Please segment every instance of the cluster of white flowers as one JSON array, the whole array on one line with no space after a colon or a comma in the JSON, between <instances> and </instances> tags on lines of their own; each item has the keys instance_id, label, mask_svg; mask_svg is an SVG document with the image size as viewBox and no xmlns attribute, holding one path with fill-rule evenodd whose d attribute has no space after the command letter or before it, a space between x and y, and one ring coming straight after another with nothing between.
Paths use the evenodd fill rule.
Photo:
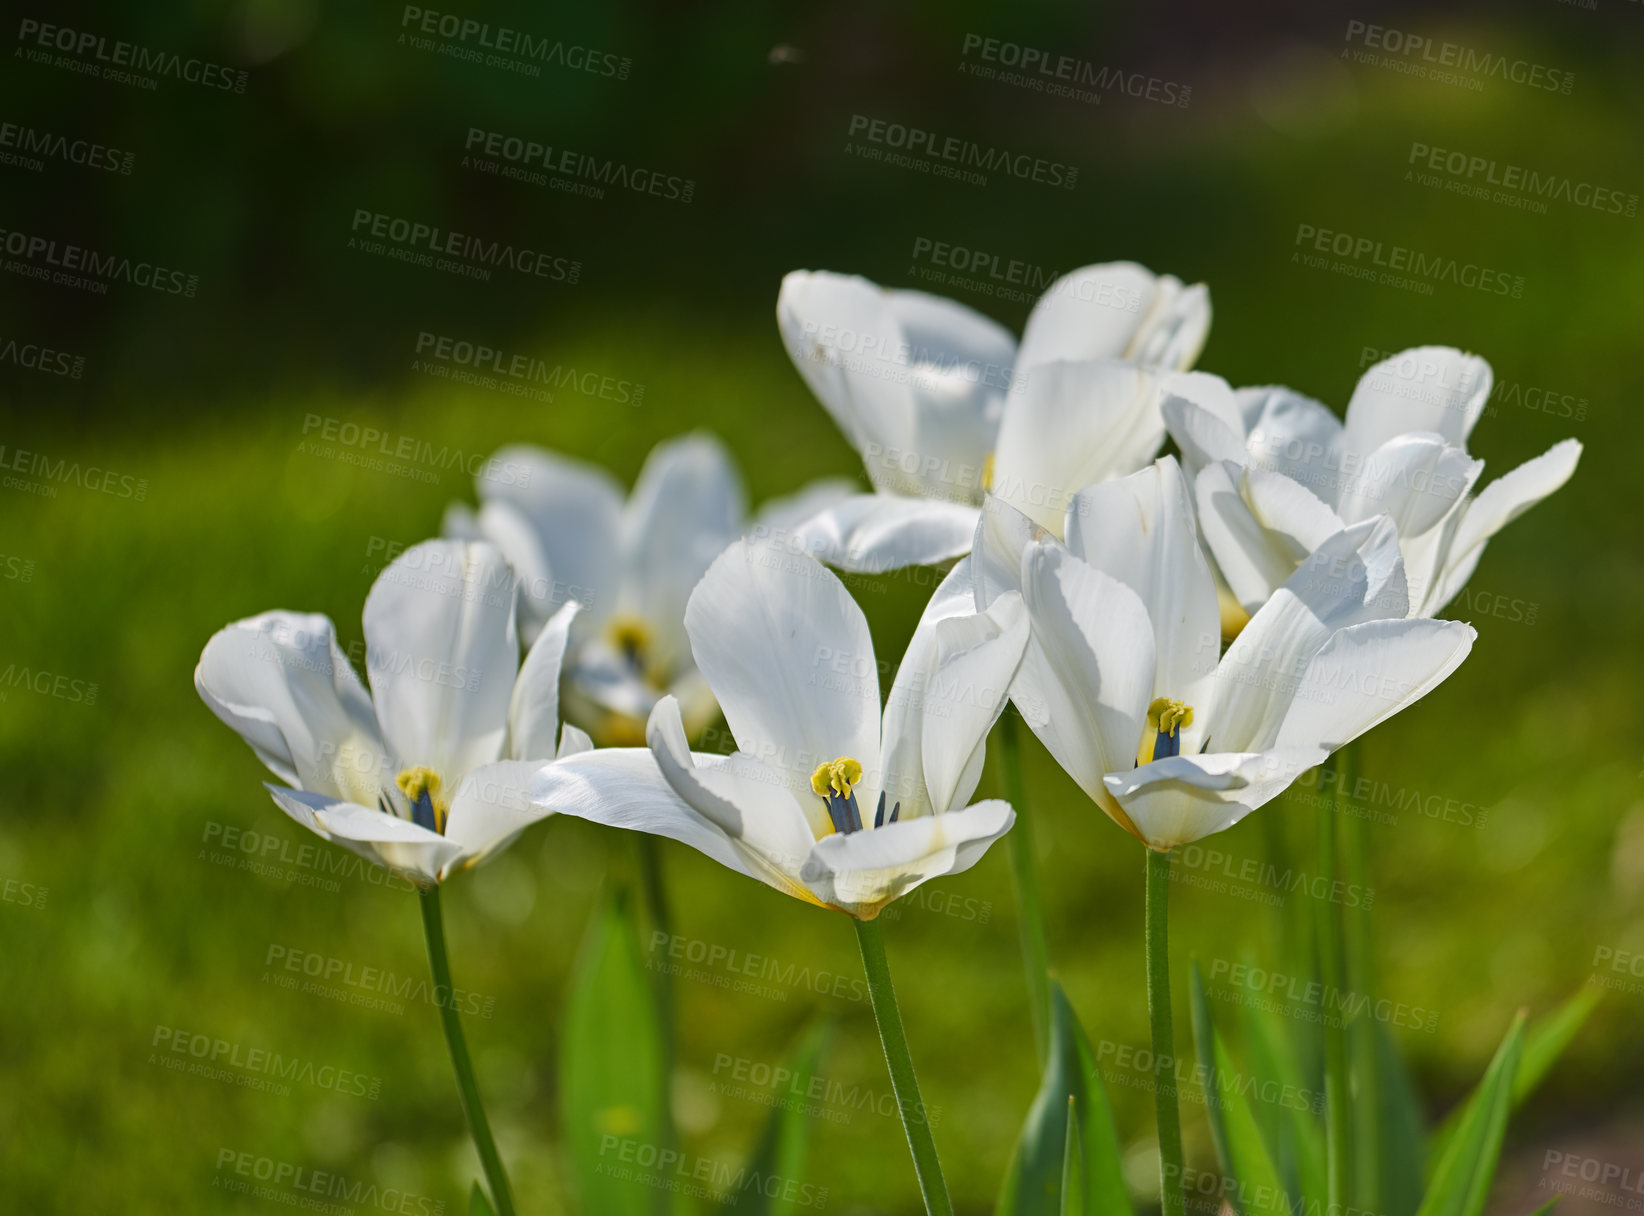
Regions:
<instances>
[{"instance_id":1,"label":"cluster of white flowers","mask_svg":"<svg viewBox=\"0 0 1644 1216\"><path fill-rule=\"evenodd\" d=\"M1088 797L1152 849L1169 849L1231 826L1344 744L1429 692L1465 659L1476 633L1465 623L1433 619L1466 583L1489 537L1572 475L1581 447L1570 439L1475 493L1482 466L1464 446L1492 387L1484 361L1443 347L1408 350L1366 373L1340 421L1325 407L1284 387L1240 389L1192 368L1210 328L1209 292L1125 262L1082 268L1050 287L1020 338L954 301L824 272L787 275L776 305L781 336L800 374L862 457L872 492L821 481L748 517L738 475L718 442L696 434L658 446L629 496L602 470L535 448L507 448L497 459L531 475L478 484L479 508L451 507L442 538L408 549L380 575L365 604L367 693L323 617L276 611L230 625L209 641L195 676L199 693L285 784L269 787L278 805L314 831L427 885L486 859L539 817L558 812L670 837L793 896L865 919L925 880L969 868L1015 820L1004 801L972 803L989 733L1009 700ZM864 615L829 565L860 573L950 563L881 702L879 663ZM689 743L722 714L738 749L731 756L693 752ZM1156 459L1168 436L1181 454Z\"/></svg>"}]
</instances>

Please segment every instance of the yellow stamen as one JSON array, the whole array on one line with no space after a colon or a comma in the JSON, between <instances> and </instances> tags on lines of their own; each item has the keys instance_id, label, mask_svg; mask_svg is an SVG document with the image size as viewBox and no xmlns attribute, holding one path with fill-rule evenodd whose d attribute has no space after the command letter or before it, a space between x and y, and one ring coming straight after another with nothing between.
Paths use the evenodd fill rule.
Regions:
<instances>
[{"instance_id":1,"label":"yellow stamen","mask_svg":"<svg viewBox=\"0 0 1644 1216\"><path fill-rule=\"evenodd\" d=\"M831 762L826 762L818 766L813 773L811 780L813 791L826 800L831 794L843 798L849 797L854 786L861 781L864 767L856 760L849 757L840 757Z\"/></svg>"},{"instance_id":2,"label":"yellow stamen","mask_svg":"<svg viewBox=\"0 0 1644 1216\"><path fill-rule=\"evenodd\" d=\"M1137 766L1149 763L1162 751L1167 756L1179 754L1179 733L1182 728L1193 725L1194 709L1183 702L1159 696L1148 706L1146 724L1137 754ZM1159 748L1160 741L1169 741L1169 745L1163 749Z\"/></svg>"},{"instance_id":3,"label":"yellow stamen","mask_svg":"<svg viewBox=\"0 0 1644 1216\"><path fill-rule=\"evenodd\" d=\"M995 466L995 453L989 452L984 459L981 472L980 488L985 492L991 490L993 482Z\"/></svg>"},{"instance_id":4,"label":"yellow stamen","mask_svg":"<svg viewBox=\"0 0 1644 1216\"><path fill-rule=\"evenodd\" d=\"M607 633L612 645L632 660L641 661L652 643L653 635L649 627L639 618L631 616L618 616L611 621L607 628Z\"/></svg>"},{"instance_id":5,"label":"yellow stamen","mask_svg":"<svg viewBox=\"0 0 1644 1216\"><path fill-rule=\"evenodd\" d=\"M425 804L432 817L432 828L436 833L443 834L450 806L440 797L441 778L435 770L422 766L414 766L401 771L396 778L397 786L414 808Z\"/></svg>"}]
</instances>

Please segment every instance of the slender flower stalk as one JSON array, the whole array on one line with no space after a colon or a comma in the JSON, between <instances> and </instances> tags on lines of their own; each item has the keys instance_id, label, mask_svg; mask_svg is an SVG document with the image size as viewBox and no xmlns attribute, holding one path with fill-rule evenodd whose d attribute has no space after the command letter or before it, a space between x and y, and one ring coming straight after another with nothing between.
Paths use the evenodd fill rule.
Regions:
<instances>
[{"instance_id":1,"label":"slender flower stalk","mask_svg":"<svg viewBox=\"0 0 1644 1216\"><path fill-rule=\"evenodd\" d=\"M1151 1044L1155 1062L1154 1077L1161 1180L1161 1205L1163 1216L1184 1216L1186 1195L1183 1189L1183 1153L1178 1102L1170 1062L1175 1058L1170 992L1168 942L1168 893L1172 855L1169 850L1149 849L1147 855L1145 898L1145 931L1147 978L1147 998L1151 1028Z\"/></svg>"},{"instance_id":2,"label":"slender flower stalk","mask_svg":"<svg viewBox=\"0 0 1644 1216\"><path fill-rule=\"evenodd\" d=\"M917 1081L890 974L882 927L877 920L854 920L870 994L894 1092L914 1162L927 1216L953 1216L954 1211Z\"/></svg>"},{"instance_id":3,"label":"slender flower stalk","mask_svg":"<svg viewBox=\"0 0 1644 1216\"><path fill-rule=\"evenodd\" d=\"M488 1185L493 1206L498 1216L513 1216L515 1210L508 1180L483 1108L455 1002L440 1002L441 1018L463 1107ZM438 885L421 889L419 895L432 976L436 991L442 986L450 992L453 988L446 948Z\"/></svg>"},{"instance_id":4,"label":"slender flower stalk","mask_svg":"<svg viewBox=\"0 0 1644 1216\"><path fill-rule=\"evenodd\" d=\"M999 723L999 766L1005 798L1018 813L1014 831L1007 835L1007 848L1012 868L1023 960L1025 967L1038 1064L1042 1070L1047 1058L1049 1039L1049 957L1044 912L1036 873L1031 825L1025 813L1025 790L1020 753L1020 735L1014 714L1006 712Z\"/></svg>"},{"instance_id":5,"label":"slender flower stalk","mask_svg":"<svg viewBox=\"0 0 1644 1216\"><path fill-rule=\"evenodd\" d=\"M1341 1204L1344 1211L1351 1191L1351 1156L1352 1134L1348 1108L1348 1071L1345 1027L1326 1020L1323 1030L1325 1054L1325 1107L1327 1190L1330 1204ZM1338 906L1326 901L1319 908L1318 947L1320 978L1326 992L1341 993L1343 984L1343 927ZM1336 872L1336 805L1340 798L1342 771L1337 767L1334 797L1317 808L1317 866L1323 882L1333 884Z\"/></svg>"}]
</instances>

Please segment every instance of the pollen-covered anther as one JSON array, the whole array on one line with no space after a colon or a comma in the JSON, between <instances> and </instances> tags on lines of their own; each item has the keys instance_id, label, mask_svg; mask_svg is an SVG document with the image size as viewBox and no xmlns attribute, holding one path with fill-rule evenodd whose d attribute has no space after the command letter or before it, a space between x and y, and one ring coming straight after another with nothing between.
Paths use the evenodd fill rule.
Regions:
<instances>
[{"instance_id":1,"label":"pollen-covered anther","mask_svg":"<svg viewBox=\"0 0 1644 1216\"><path fill-rule=\"evenodd\" d=\"M644 622L633 616L619 616L609 623L607 632L612 645L632 663L641 665L653 639L652 632Z\"/></svg>"},{"instance_id":2,"label":"pollen-covered anther","mask_svg":"<svg viewBox=\"0 0 1644 1216\"><path fill-rule=\"evenodd\" d=\"M995 471L995 453L990 452L984 457L980 475L980 488L985 492L992 490Z\"/></svg>"},{"instance_id":3,"label":"pollen-covered anther","mask_svg":"<svg viewBox=\"0 0 1644 1216\"><path fill-rule=\"evenodd\" d=\"M1180 733L1183 728L1193 725L1194 709L1183 702L1160 696L1150 703L1147 712L1146 725L1137 755L1138 766L1160 759L1178 755L1180 750Z\"/></svg>"},{"instance_id":4,"label":"pollen-covered anther","mask_svg":"<svg viewBox=\"0 0 1644 1216\"><path fill-rule=\"evenodd\" d=\"M832 761L821 764L814 770L811 779L812 790L825 802L834 829L844 834L860 830L863 826L853 789L862 780L863 768L859 761L849 757L840 757Z\"/></svg>"},{"instance_id":5,"label":"pollen-covered anther","mask_svg":"<svg viewBox=\"0 0 1644 1216\"><path fill-rule=\"evenodd\" d=\"M414 766L401 771L396 778L396 785L411 805L412 820L421 826L442 835L447 822L449 806L441 796L441 778L435 770L422 766Z\"/></svg>"}]
</instances>

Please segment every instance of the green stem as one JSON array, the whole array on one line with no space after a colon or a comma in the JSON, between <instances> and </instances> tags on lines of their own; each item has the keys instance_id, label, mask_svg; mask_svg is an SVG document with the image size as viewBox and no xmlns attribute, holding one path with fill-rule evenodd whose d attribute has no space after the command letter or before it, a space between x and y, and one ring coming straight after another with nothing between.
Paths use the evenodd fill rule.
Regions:
<instances>
[{"instance_id":1,"label":"green stem","mask_svg":"<svg viewBox=\"0 0 1644 1216\"><path fill-rule=\"evenodd\" d=\"M1151 1043L1154 1059L1154 1086L1160 1162L1162 1216L1182 1216L1185 1212L1182 1138L1173 1064L1175 1058L1171 1006L1168 943L1168 898L1172 853L1148 848L1147 853L1145 908L1145 932L1147 975L1147 998L1151 1027Z\"/></svg>"},{"instance_id":2,"label":"green stem","mask_svg":"<svg viewBox=\"0 0 1644 1216\"><path fill-rule=\"evenodd\" d=\"M514 1206L506 1173L494 1142L478 1090L455 1002L440 998L438 1005L464 1112L489 1185L491 1199L498 1216L514 1216ZM420 890L419 895L431 970L437 999L441 987L448 994L454 991L448 962L438 886Z\"/></svg>"},{"instance_id":3,"label":"green stem","mask_svg":"<svg viewBox=\"0 0 1644 1216\"><path fill-rule=\"evenodd\" d=\"M914 1162L927 1216L953 1216L954 1210L946 1186L926 1110L922 1101L889 970L882 929L877 921L854 920L871 999L895 1095Z\"/></svg>"},{"instance_id":4,"label":"green stem","mask_svg":"<svg viewBox=\"0 0 1644 1216\"><path fill-rule=\"evenodd\" d=\"M1021 950L1027 979L1031 1017L1039 1066L1042 1072L1047 1059L1050 1026L1049 957L1045 920L1035 867L1032 822L1026 811L1025 786L1021 764L1018 720L1012 708L1008 706L999 723L999 757L1001 780L1007 800L1016 812L1016 821L1006 838L1017 904Z\"/></svg>"},{"instance_id":5,"label":"green stem","mask_svg":"<svg viewBox=\"0 0 1644 1216\"><path fill-rule=\"evenodd\" d=\"M1351 1184L1351 1155L1352 1133L1349 1112L1347 1049L1345 1026L1339 1017L1324 1021L1327 1194L1332 1209L1346 1211ZM1344 1009L1343 978L1344 931L1338 906L1328 899L1318 906L1319 931L1317 937L1320 971L1327 1007L1333 1004ZM1316 817L1317 862L1320 879L1327 891L1333 889L1336 871L1336 815L1341 786L1338 779L1331 800L1320 802ZM1333 778L1340 777L1341 770L1334 765L1328 770Z\"/></svg>"}]
</instances>

